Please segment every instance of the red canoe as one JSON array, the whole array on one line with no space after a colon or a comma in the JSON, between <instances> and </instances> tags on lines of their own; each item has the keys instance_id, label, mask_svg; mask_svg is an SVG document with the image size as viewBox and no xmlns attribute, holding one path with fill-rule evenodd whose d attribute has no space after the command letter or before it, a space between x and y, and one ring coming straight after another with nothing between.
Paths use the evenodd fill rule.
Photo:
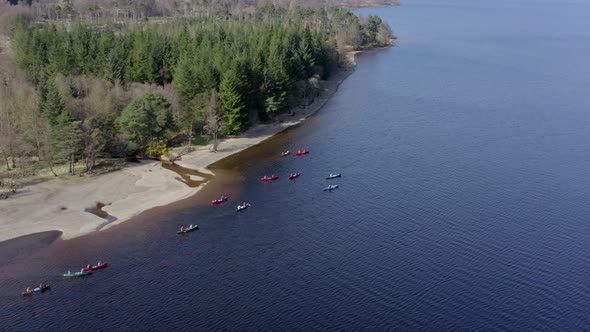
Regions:
<instances>
[{"instance_id":1,"label":"red canoe","mask_svg":"<svg viewBox=\"0 0 590 332\"><path fill-rule=\"evenodd\" d=\"M222 196L218 199L212 200L212 204L214 205L218 205L223 203L227 201L228 199L228 197L226 196Z\"/></svg>"},{"instance_id":2,"label":"red canoe","mask_svg":"<svg viewBox=\"0 0 590 332\"><path fill-rule=\"evenodd\" d=\"M304 149L305 150L298 150L296 153L297 157L298 156L309 154L309 151Z\"/></svg>"},{"instance_id":3,"label":"red canoe","mask_svg":"<svg viewBox=\"0 0 590 332\"><path fill-rule=\"evenodd\" d=\"M270 177L266 176L262 177L261 180L262 181L273 181L278 179L280 177L278 176L274 175Z\"/></svg>"},{"instance_id":4,"label":"red canoe","mask_svg":"<svg viewBox=\"0 0 590 332\"><path fill-rule=\"evenodd\" d=\"M88 268L84 268L80 271L85 272L89 272L94 271L105 268L108 266L108 263L104 262L106 263L101 263L97 265Z\"/></svg>"},{"instance_id":5,"label":"red canoe","mask_svg":"<svg viewBox=\"0 0 590 332\"><path fill-rule=\"evenodd\" d=\"M289 175L289 179L292 180L300 176L301 175L298 171L297 173L291 174Z\"/></svg>"}]
</instances>

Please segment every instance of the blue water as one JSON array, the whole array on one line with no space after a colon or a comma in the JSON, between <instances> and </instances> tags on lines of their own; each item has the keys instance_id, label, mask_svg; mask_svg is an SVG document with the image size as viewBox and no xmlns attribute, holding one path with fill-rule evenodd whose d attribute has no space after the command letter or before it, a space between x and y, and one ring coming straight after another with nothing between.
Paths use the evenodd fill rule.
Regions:
<instances>
[{"instance_id":1,"label":"blue water","mask_svg":"<svg viewBox=\"0 0 590 332\"><path fill-rule=\"evenodd\" d=\"M430 330L590 331L590 163L590 103L586 91L590 85L590 3L582 1L537 1L407 0L401 7L361 9L359 13L380 15L392 25L398 38L398 47L362 55L358 67L319 114L305 124L218 166L221 175L196 198L140 215L137 219L98 234L69 241L59 240L42 249L29 250L14 259L0 255L0 330L66 330L89 328L96 330ZM108 260L112 266L83 280L63 280L59 275L67 269L99 259ZM26 300L17 296L22 288L41 279L55 285L50 292ZM341 187L330 194L321 191L329 172L342 172L343 178L331 181ZM202 229L183 238L174 234L178 226L196 222ZM232 201L218 208L205 204L221 192L228 193ZM307 157L278 157L279 150L311 149ZM245 199L254 207L236 216L233 207ZM280 174L278 182L260 183L259 176ZM303 175L295 181L285 180L286 174L298 170Z\"/></svg>"}]
</instances>

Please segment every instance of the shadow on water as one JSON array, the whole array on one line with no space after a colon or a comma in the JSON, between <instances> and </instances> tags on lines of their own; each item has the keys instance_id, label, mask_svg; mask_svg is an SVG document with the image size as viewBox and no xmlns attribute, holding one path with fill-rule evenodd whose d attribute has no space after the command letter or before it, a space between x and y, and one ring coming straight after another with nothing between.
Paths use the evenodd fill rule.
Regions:
<instances>
[{"instance_id":1,"label":"shadow on water","mask_svg":"<svg viewBox=\"0 0 590 332\"><path fill-rule=\"evenodd\" d=\"M192 188L198 187L212 179L213 179L213 175L197 171L197 170L186 168L176 164L170 164L163 161L162 167L178 174L180 176L176 178L177 180L184 183L188 186Z\"/></svg>"},{"instance_id":2,"label":"shadow on water","mask_svg":"<svg viewBox=\"0 0 590 332\"><path fill-rule=\"evenodd\" d=\"M29 257L40 250L47 248L57 239L62 235L62 231L47 231L23 236L12 239L6 241L0 242L0 262L7 264L23 259L25 257Z\"/></svg>"}]
</instances>

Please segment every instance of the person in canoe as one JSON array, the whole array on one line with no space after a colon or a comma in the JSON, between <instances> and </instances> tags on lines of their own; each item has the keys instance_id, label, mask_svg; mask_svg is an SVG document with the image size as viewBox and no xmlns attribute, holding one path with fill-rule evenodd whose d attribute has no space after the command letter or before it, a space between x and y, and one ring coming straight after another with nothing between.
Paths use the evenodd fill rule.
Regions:
<instances>
[{"instance_id":1,"label":"person in canoe","mask_svg":"<svg viewBox=\"0 0 590 332\"><path fill-rule=\"evenodd\" d=\"M91 265L89 264L87 264L86 269L90 269L91 267Z\"/></svg>"},{"instance_id":2,"label":"person in canoe","mask_svg":"<svg viewBox=\"0 0 590 332\"><path fill-rule=\"evenodd\" d=\"M185 232L185 230L184 226L181 226L180 230L181 232Z\"/></svg>"},{"instance_id":3,"label":"person in canoe","mask_svg":"<svg viewBox=\"0 0 590 332\"><path fill-rule=\"evenodd\" d=\"M25 293L29 294L27 293L32 293L33 292L31 288L29 287L28 286L25 292Z\"/></svg>"},{"instance_id":4,"label":"person in canoe","mask_svg":"<svg viewBox=\"0 0 590 332\"><path fill-rule=\"evenodd\" d=\"M98 261L97 266L101 266L102 264L102 262L100 261Z\"/></svg>"}]
</instances>

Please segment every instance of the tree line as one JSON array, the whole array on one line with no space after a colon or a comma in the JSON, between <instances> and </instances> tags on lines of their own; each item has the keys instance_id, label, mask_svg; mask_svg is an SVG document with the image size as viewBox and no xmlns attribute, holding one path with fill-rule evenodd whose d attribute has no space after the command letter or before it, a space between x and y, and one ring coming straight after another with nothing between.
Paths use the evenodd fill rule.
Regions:
<instances>
[{"instance_id":1,"label":"tree line","mask_svg":"<svg viewBox=\"0 0 590 332\"><path fill-rule=\"evenodd\" d=\"M187 0L181 1L159 0L145 0L141 1L127 0L66 0L57 2L53 0L28 0L22 1L10 0L3 3L7 8L9 3L16 7L21 7L26 10L28 15L38 18L54 20L62 20L67 19L71 20L130 19L138 20L156 16L179 17L197 17L217 16L221 14L238 16L244 13L246 9L257 5L270 3L282 6L298 6L339 7L352 8L366 6L379 6L398 5L399 1L393 0L217 0L213 1L207 0ZM0 0L0 9L3 5L2 0Z\"/></svg>"},{"instance_id":2,"label":"tree line","mask_svg":"<svg viewBox=\"0 0 590 332\"><path fill-rule=\"evenodd\" d=\"M326 78L348 50L389 44L392 37L389 27L376 16L361 18L344 9L334 9L259 5L245 17L233 18L224 16L177 19L173 21L165 18L139 23L125 23L109 22L105 24L44 22L18 19L12 31L11 45L16 63L26 74L26 82L19 79L0 85L0 151L8 168L15 168L17 158L34 158L49 165L68 163L71 173L77 160L83 159L88 170L92 169L98 157L105 155L115 156L136 155L158 156L166 152L168 146L192 141L195 136L206 134L212 137L234 135L244 131L254 122L271 120L275 115L302 101L302 97L312 88L308 79L313 76Z\"/></svg>"}]
</instances>

